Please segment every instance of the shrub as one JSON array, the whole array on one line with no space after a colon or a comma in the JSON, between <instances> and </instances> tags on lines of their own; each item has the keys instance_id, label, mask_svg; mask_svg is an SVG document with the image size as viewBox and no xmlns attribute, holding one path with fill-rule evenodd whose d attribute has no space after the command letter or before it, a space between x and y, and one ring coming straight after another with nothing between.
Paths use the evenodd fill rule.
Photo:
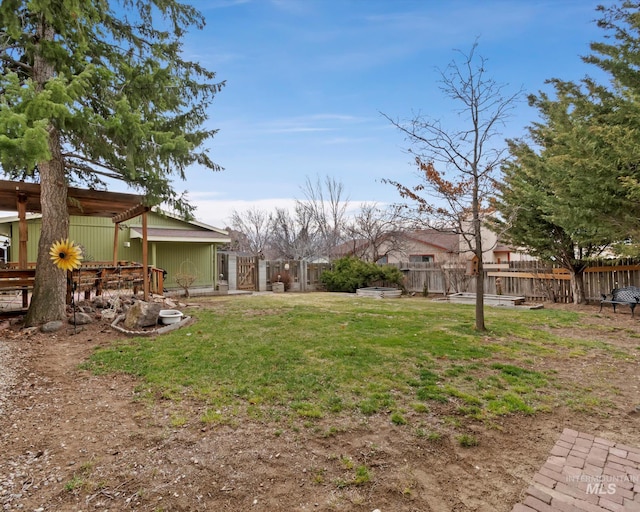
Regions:
<instances>
[{"instance_id":1,"label":"shrub","mask_svg":"<svg viewBox=\"0 0 640 512\"><path fill-rule=\"evenodd\" d=\"M381 266L374 263L365 262L353 257L344 257L334 262L331 270L324 271L321 276L321 281L326 287L328 291L345 292L354 292L359 288L367 287L378 281L382 281L403 287L403 274L398 268L388 265Z\"/></svg>"}]
</instances>

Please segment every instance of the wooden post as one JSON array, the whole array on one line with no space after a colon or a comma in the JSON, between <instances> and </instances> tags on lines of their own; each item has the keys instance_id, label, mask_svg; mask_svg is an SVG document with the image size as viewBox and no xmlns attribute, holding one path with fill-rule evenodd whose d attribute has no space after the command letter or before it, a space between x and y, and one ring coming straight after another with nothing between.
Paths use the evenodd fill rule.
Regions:
<instances>
[{"instance_id":1,"label":"wooden post","mask_svg":"<svg viewBox=\"0 0 640 512\"><path fill-rule=\"evenodd\" d=\"M217 290L218 288L218 273L217 248L217 244L212 244L213 248L213 258L212 256L213 264L213 268L212 272L213 274L213 290Z\"/></svg>"},{"instance_id":2,"label":"wooden post","mask_svg":"<svg viewBox=\"0 0 640 512\"><path fill-rule=\"evenodd\" d=\"M118 245L119 229L120 223L116 221L115 226L114 238L113 247L113 265L115 266L117 265L118 257Z\"/></svg>"},{"instance_id":3,"label":"wooden post","mask_svg":"<svg viewBox=\"0 0 640 512\"><path fill-rule=\"evenodd\" d=\"M28 229L26 218L26 205L27 197L23 194L19 194L17 203L19 222L19 243L18 260L19 268L26 269L28 260L27 255Z\"/></svg>"},{"instance_id":4,"label":"wooden post","mask_svg":"<svg viewBox=\"0 0 640 512\"><path fill-rule=\"evenodd\" d=\"M142 257L144 281L143 282L143 288L144 300L148 302L149 296L149 285L148 262L148 248L147 244L148 240L147 233L147 228L148 224L147 219L147 213L146 211L142 213L142 226L143 236Z\"/></svg>"},{"instance_id":5,"label":"wooden post","mask_svg":"<svg viewBox=\"0 0 640 512\"><path fill-rule=\"evenodd\" d=\"M19 221L19 236L18 259L18 267L21 269L27 269L28 263L27 245L28 239L28 227L26 217L26 210L27 196L24 194L18 194L17 205ZM25 288L22 292L22 308L28 308L28 297L29 291Z\"/></svg>"},{"instance_id":6,"label":"wooden post","mask_svg":"<svg viewBox=\"0 0 640 512\"><path fill-rule=\"evenodd\" d=\"M147 212L151 209L148 207L141 204L137 206L119 214L113 217L112 220L116 226L116 231L118 228L118 224L125 221L142 215L143 245L142 249L143 269L144 276L143 283L144 301L148 300L149 296L149 282L150 278L148 272L149 272L148 263L148 249L147 245L148 241L147 230ZM114 253L114 265L117 265L117 254Z\"/></svg>"}]
</instances>

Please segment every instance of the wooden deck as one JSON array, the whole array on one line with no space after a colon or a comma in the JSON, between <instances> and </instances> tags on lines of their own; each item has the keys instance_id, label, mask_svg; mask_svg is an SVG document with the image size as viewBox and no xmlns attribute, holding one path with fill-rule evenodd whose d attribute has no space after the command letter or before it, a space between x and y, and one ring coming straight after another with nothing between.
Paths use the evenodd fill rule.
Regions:
<instances>
[{"instance_id":1,"label":"wooden deck","mask_svg":"<svg viewBox=\"0 0 640 512\"><path fill-rule=\"evenodd\" d=\"M72 293L84 293L84 297L88 299L92 294L99 296L106 290L133 290L135 294L139 289L143 289L145 277L142 264L127 262L120 262L116 265L105 262L86 262L79 269L67 273L67 303L71 303ZM4 268L0 268L0 294L5 297L13 295L21 295L21 308L27 308L29 304L29 298L35 282L35 264L29 264L27 268L21 269L14 263L7 263ZM163 294L163 270L150 266L148 278L151 293Z\"/></svg>"}]
</instances>

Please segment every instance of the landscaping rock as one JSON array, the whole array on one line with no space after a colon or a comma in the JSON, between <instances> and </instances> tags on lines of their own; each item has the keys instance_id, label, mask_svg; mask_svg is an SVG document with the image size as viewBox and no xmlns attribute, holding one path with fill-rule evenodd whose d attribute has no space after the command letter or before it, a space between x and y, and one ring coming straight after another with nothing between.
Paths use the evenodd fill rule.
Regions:
<instances>
[{"instance_id":1,"label":"landscaping rock","mask_svg":"<svg viewBox=\"0 0 640 512\"><path fill-rule=\"evenodd\" d=\"M142 301L138 301L126 311L124 322L124 326L126 329L133 330L157 325L159 314L163 306L159 303L151 303Z\"/></svg>"},{"instance_id":2,"label":"landscaping rock","mask_svg":"<svg viewBox=\"0 0 640 512\"><path fill-rule=\"evenodd\" d=\"M40 327L41 332L46 333L56 332L63 328L64 323L61 321L51 321L46 323Z\"/></svg>"},{"instance_id":3,"label":"landscaping rock","mask_svg":"<svg viewBox=\"0 0 640 512\"><path fill-rule=\"evenodd\" d=\"M103 296L98 296L93 299L93 306L98 309L105 309L110 307L110 304L108 300Z\"/></svg>"},{"instance_id":4,"label":"landscaping rock","mask_svg":"<svg viewBox=\"0 0 640 512\"><path fill-rule=\"evenodd\" d=\"M81 312L76 312L75 316L72 314L69 318L69 323L77 325L84 325L89 324L93 322L93 317L87 313Z\"/></svg>"},{"instance_id":5,"label":"landscaping rock","mask_svg":"<svg viewBox=\"0 0 640 512\"><path fill-rule=\"evenodd\" d=\"M117 311L112 309L104 309L101 314L102 319L107 321L111 321L116 317Z\"/></svg>"}]
</instances>

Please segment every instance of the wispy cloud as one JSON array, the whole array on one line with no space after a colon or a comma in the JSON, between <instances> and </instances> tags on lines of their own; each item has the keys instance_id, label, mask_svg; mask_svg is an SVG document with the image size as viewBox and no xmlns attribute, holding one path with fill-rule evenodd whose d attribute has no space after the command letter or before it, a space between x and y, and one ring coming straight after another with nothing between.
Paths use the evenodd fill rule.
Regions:
<instances>
[{"instance_id":1,"label":"wispy cloud","mask_svg":"<svg viewBox=\"0 0 640 512\"><path fill-rule=\"evenodd\" d=\"M266 133L301 133L326 132L338 130L344 125L364 122L365 119L350 115L324 113L322 114L313 114L306 116L293 117L274 120L261 123L258 127L259 130Z\"/></svg>"},{"instance_id":2,"label":"wispy cloud","mask_svg":"<svg viewBox=\"0 0 640 512\"><path fill-rule=\"evenodd\" d=\"M198 3L197 8L203 11L210 9L220 9L234 7L240 5L247 4L252 2L252 0L206 0Z\"/></svg>"},{"instance_id":3,"label":"wispy cloud","mask_svg":"<svg viewBox=\"0 0 640 512\"><path fill-rule=\"evenodd\" d=\"M374 143L375 139L371 137L335 137L331 138L325 139L319 142L324 145L337 145L360 144L370 142Z\"/></svg>"},{"instance_id":4,"label":"wispy cloud","mask_svg":"<svg viewBox=\"0 0 640 512\"><path fill-rule=\"evenodd\" d=\"M275 127L264 130L269 133L302 133L317 132L330 131L330 128L311 127L299 126L285 126L277 128Z\"/></svg>"},{"instance_id":5,"label":"wispy cloud","mask_svg":"<svg viewBox=\"0 0 640 512\"><path fill-rule=\"evenodd\" d=\"M312 11L313 3L308 1L292 0L271 0L271 4L278 9L287 13L297 15L303 15L308 14Z\"/></svg>"}]
</instances>

